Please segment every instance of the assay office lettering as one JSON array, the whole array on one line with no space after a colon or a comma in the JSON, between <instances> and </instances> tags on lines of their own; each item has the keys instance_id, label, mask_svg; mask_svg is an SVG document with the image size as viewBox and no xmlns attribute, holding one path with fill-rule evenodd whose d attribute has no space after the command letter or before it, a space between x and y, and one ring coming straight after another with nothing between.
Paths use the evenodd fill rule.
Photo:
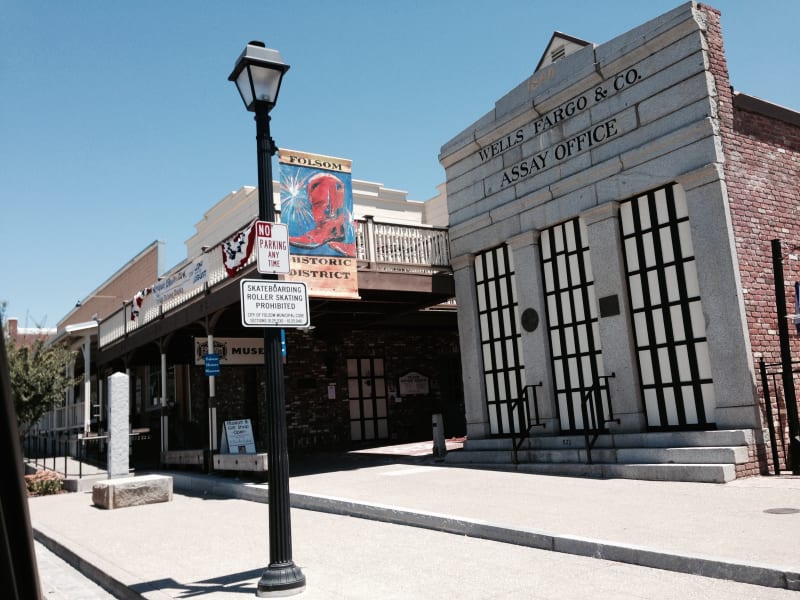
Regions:
<instances>
[{"instance_id":1,"label":"assay office lettering","mask_svg":"<svg viewBox=\"0 0 800 600\"><path fill-rule=\"evenodd\" d=\"M524 142L527 138L539 136L562 122L600 103L615 93L642 80L642 76L636 68L631 68L616 75L593 89L573 98L515 131L478 150L481 162L485 162ZM565 159L594 145L603 142L619 133L614 119L610 119L585 131L574 137L546 150L537 152L503 172L501 187L544 169L551 163Z\"/></svg>"},{"instance_id":2,"label":"assay office lettering","mask_svg":"<svg viewBox=\"0 0 800 600\"><path fill-rule=\"evenodd\" d=\"M492 158L504 152L510 148L524 141L524 134L522 128L513 133L487 146L481 148L478 152L482 161Z\"/></svg>"},{"instance_id":3,"label":"assay office lettering","mask_svg":"<svg viewBox=\"0 0 800 600\"><path fill-rule=\"evenodd\" d=\"M528 127L532 130L533 136L538 135L551 128L560 122L587 108L589 102L585 96L581 96L560 106L531 123ZM487 146L483 147L478 151L481 161L485 161L496 156L521 143L525 140L525 130L519 128L516 132L498 140Z\"/></svg>"},{"instance_id":4,"label":"assay office lettering","mask_svg":"<svg viewBox=\"0 0 800 600\"><path fill-rule=\"evenodd\" d=\"M534 174L554 164L590 148L595 144L599 144L618 134L616 118L612 118L552 147L525 159L504 171L502 175L501 188Z\"/></svg>"}]
</instances>

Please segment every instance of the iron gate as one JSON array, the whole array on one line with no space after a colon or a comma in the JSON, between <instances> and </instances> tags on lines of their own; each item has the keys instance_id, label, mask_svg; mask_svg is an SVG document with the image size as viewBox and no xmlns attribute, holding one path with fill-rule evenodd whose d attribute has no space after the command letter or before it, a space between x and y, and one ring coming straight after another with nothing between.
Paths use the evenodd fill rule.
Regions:
<instances>
[{"instance_id":1,"label":"iron gate","mask_svg":"<svg viewBox=\"0 0 800 600\"><path fill-rule=\"evenodd\" d=\"M792 470L790 462L792 406L786 403L794 400L796 394L785 394L784 385L784 367L782 362L767 363L761 358L758 365L761 382L765 415L765 419L769 433L773 473L777 475L781 474L781 468ZM792 374L800 372L800 361L792 361L786 366ZM795 406L795 415L798 410Z\"/></svg>"}]
</instances>

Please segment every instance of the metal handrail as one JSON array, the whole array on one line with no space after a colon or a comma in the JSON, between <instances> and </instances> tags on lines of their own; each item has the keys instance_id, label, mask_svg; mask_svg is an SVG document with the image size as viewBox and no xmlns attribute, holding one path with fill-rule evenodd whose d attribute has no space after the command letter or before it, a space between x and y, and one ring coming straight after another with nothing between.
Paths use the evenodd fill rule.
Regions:
<instances>
[{"instance_id":1,"label":"metal handrail","mask_svg":"<svg viewBox=\"0 0 800 600\"><path fill-rule=\"evenodd\" d=\"M605 424L611 422L620 423L620 419L614 418L613 413L608 384L608 379L616 377L613 371L610 375L600 375L593 385L583 391L586 392L582 399L581 408L583 420L585 444L587 455L587 464L593 464L592 456L591 452L601 432L606 430ZM603 403L603 399L601 393L604 389L606 392L606 400L608 404L609 414L609 418L605 418ZM587 403L594 398L594 402L590 405L592 409L591 414L593 427L589 428L589 416L587 408ZM590 442L590 434L593 433L593 437ZM605 380L601 386L600 380Z\"/></svg>"},{"instance_id":2,"label":"metal handrail","mask_svg":"<svg viewBox=\"0 0 800 600\"><path fill-rule=\"evenodd\" d=\"M537 384L529 384L524 387L522 396L513 401L510 408L512 429L512 441L513 463L518 464L518 452L525 440L529 437L531 429L535 427L546 427L546 423L541 423L538 404L538 397L536 388L543 386L541 381ZM517 424L519 428L519 436L514 430L514 416L515 412L517 416ZM533 399L534 419L530 419L530 400ZM528 394L529 390L532 390L532 397Z\"/></svg>"}]
</instances>

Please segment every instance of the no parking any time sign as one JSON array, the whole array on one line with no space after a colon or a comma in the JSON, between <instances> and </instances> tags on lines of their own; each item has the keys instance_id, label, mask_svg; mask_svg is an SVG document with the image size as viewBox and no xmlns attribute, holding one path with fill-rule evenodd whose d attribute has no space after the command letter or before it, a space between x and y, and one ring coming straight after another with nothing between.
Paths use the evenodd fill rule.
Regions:
<instances>
[{"instance_id":1,"label":"no parking any time sign","mask_svg":"<svg viewBox=\"0 0 800 600\"><path fill-rule=\"evenodd\" d=\"M290 270L290 256L287 225L265 221L255 221L256 234L257 272L267 274L288 274Z\"/></svg>"}]
</instances>

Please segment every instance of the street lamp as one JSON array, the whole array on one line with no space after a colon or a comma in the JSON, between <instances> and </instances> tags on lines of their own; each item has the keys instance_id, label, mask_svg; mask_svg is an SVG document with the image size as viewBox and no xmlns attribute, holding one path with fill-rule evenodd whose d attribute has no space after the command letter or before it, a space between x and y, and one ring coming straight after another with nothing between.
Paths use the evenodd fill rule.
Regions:
<instances>
[{"instance_id":1,"label":"street lamp","mask_svg":"<svg viewBox=\"0 0 800 600\"><path fill-rule=\"evenodd\" d=\"M305 588L305 576L292 560L288 454L284 379L279 328L264 327L264 354L265 398L267 410L267 432L269 507L269 541L270 561L258 584L256 595L260 597L286 596L302 592ZM277 50L266 48L263 42L251 41L239 57L228 81L235 82L247 110L255 113L257 145L259 220L275 222L275 214L272 186L271 159L276 149L270 134L270 111L276 103L283 75L289 68ZM263 279L278 279L276 274L261 274Z\"/></svg>"}]
</instances>

